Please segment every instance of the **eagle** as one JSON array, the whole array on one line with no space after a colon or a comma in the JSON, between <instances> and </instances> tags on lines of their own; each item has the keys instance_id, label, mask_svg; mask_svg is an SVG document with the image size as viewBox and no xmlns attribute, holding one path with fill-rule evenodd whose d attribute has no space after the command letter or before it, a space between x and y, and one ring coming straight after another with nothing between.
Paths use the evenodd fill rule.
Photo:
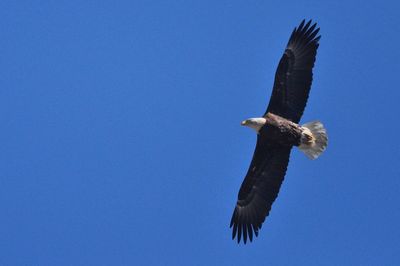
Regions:
<instances>
[{"instance_id":1,"label":"eagle","mask_svg":"<svg viewBox=\"0 0 400 266\"><path fill-rule=\"evenodd\" d=\"M313 121L302 125L298 125L306 105L313 78L313 69L320 38L319 29L316 23L312 24L311 20L306 23L304 19L293 31L276 70L272 94L266 111L262 117L252 118L242 121L241 125L249 127L255 130L257 134L257 140L253 157L246 175L238 193L238 199L231 219L230 228L232 228L232 240L236 237L239 244L242 238L245 245L248 240L253 241L253 234L257 237L264 221L269 214L273 203L277 197L286 172L292 147L297 146L309 159L316 159L326 148L328 139L326 130L321 122Z\"/></svg>"}]
</instances>

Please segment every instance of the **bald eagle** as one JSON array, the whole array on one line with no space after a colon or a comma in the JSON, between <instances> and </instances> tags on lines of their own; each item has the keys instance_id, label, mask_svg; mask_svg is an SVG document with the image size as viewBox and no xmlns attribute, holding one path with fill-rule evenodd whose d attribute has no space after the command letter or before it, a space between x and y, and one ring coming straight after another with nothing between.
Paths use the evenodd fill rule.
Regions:
<instances>
[{"instance_id":1,"label":"bald eagle","mask_svg":"<svg viewBox=\"0 0 400 266\"><path fill-rule=\"evenodd\" d=\"M239 244L243 236L243 242L253 239L253 234L257 236L265 219L269 214L272 205L276 198L285 175L292 147L297 146L309 159L316 159L325 149L327 145L327 133L321 122L315 121L302 125L298 124L305 108L313 78L312 68L313 69L320 38L319 30L314 23L311 27L311 20L306 23L304 19L298 27L294 28L276 71L274 84L270 101L265 114L261 117L244 120L241 124L257 131L257 142L251 163L238 194L238 199L232 217L230 225L232 229L232 239L236 238Z\"/></svg>"}]
</instances>

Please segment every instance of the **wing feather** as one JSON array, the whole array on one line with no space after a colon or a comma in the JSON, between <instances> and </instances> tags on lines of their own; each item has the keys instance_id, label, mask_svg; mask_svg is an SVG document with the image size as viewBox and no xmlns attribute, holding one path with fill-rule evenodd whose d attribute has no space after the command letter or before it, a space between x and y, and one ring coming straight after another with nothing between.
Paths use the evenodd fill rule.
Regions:
<instances>
[{"instance_id":1,"label":"wing feather","mask_svg":"<svg viewBox=\"0 0 400 266\"><path fill-rule=\"evenodd\" d=\"M238 244L242 238L244 243L253 240L253 232L256 237L265 219L268 215L271 209L272 204L275 200L278 194L285 175L290 155L291 147L272 144L263 137L259 135L253 158L248 171L239 191L237 203L231 219L230 227L233 227L232 236L233 239L237 237Z\"/></svg>"},{"instance_id":2,"label":"wing feather","mask_svg":"<svg viewBox=\"0 0 400 266\"><path fill-rule=\"evenodd\" d=\"M275 80L271 97L266 113L271 112L286 118L296 123L299 122L307 102L312 82L313 76L312 70L314 66L317 50L319 45L319 41L321 36L317 36L319 30L316 23L311 26L311 20L306 23L304 19L298 27L294 29L289 39L287 46L283 55L279 62L275 76Z\"/></svg>"}]
</instances>

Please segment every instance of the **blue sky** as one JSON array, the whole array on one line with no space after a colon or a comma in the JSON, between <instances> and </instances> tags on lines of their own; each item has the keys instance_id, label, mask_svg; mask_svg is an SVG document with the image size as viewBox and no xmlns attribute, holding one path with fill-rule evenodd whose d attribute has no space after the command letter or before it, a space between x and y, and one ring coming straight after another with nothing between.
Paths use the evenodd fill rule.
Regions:
<instances>
[{"instance_id":1,"label":"blue sky","mask_svg":"<svg viewBox=\"0 0 400 266\"><path fill-rule=\"evenodd\" d=\"M398 265L400 261L400 146L398 142L399 89L400 31L399 4L393 1L164 1L0 1L0 8L0 212L0 265ZM319 24L322 36L314 73L314 82L302 123L319 118L327 127L330 139L328 149L317 161L310 161L295 148L292 153L288 171L279 196L257 239L249 245L239 245L231 239L229 224L239 188L251 159L255 143L255 133L239 125L241 120L263 114L270 96L275 69L292 30L304 18L311 18Z\"/></svg>"}]
</instances>

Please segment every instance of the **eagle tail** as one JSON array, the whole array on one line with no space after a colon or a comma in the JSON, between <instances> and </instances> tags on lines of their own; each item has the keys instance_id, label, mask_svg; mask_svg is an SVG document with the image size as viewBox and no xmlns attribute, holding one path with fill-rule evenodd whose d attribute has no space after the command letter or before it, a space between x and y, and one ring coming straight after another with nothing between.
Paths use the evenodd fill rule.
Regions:
<instances>
[{"instance_id":1,"label":"eagle tail","mask_svg":"<svg viewBox=\"0 0 400 266\"><path fill-rule=\"evenodd\" d=\"M327 146L328 138L326 130L321 122L317 121L313 121L302 125L303 132L302 130L301 143L298 148L310 159L315 159L319 157L321 153L325 150Z\"/></svg>"}]
</instances>

